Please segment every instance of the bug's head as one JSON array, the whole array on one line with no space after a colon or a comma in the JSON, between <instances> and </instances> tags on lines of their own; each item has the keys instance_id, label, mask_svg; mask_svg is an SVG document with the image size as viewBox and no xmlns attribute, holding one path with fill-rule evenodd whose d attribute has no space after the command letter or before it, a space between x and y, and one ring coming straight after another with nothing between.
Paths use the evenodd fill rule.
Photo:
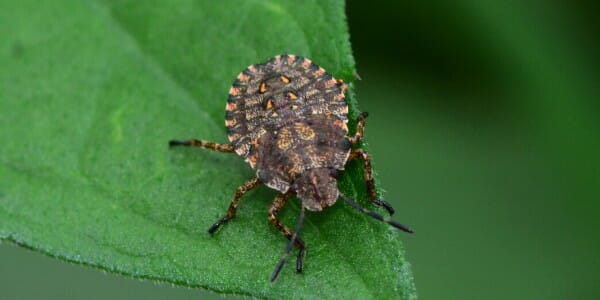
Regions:
<instances>
[{"instance_id":1,"label":"bug's head","mask_svg":"<svg viewBox=\"0 0 600 300\"><path fill-rule=\"evenodd\" d=\"M337 170L328 168L316 168L307 171L295 181L293 188L298 196L301 200L304 207L309 210L314 211L320 211L329 206L333 205L337 200L339 196L339 192L337 186Z\"/></svg>"}]
</instances>

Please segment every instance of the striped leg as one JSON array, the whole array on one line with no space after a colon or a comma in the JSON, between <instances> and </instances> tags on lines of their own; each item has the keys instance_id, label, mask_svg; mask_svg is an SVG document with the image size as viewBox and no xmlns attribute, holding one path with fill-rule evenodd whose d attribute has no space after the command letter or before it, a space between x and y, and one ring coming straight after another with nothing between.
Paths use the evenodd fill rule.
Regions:
<instances>
[{"instance_id":1,"label":"striped leg","mask_svg":"<svg viewBox=\"0 0 600 300\"><path fill-rule=\"evenodd\" d=\"M292 193L288 192L284 194L278 194L272 203L269 209L269 220L272 224L274 226L291 241L294 240L295 247L299 249L296 266L297 272L302 272L302 262L306 252L304 243L299 237L295 236L291 229L282 223L276 216L279 211L285 204L291 195Z\"/></svg>"},{"instance_id":2,"label":"striped leg","mask_svg":"<svg viewBox=\"0 0 600 300\"><path fill-rule=\"evenodd\" d=\"M304 219L305 215L305 208L301 206L301 212L296 225L295 229L285 250L283 255L278 263L271 276L271 282L275 281L284 264L293 248L298 238L298 234L303 224Z\"/></svg>"},{"instance_id":3,"label":"striped leg","mask_svg":"<svg viewBox=\"0 0 600 300\"><path fill-rule=\"evenodd\" d=\"M368 200L372 202L378 206L382 206L389 212L390 216L394 214L395 210L389 203L383 200L377 198L377 195L374 182L372 169L370 156L363 149L359 148L357 149L353 149L349 157L348 161L352 161L361 158L363 163L363 169L367 195Z\"/></svg>"},{"instance_id":4,"label":"striped leg","mask_svg":"<svg viewBox=\"0 0 600 300\"><path fill-rule=\"evenodd\" d=\"M236 192L232 201L228 209L227 214L212 225L208 230L209 233L212 234L222 225L231 219L235 216L237 210L237 206L238 206L242 196L248 191L252 189L261 184L260 180L257 178L255 178L249 181L248 181L243 185L237 188Z\"/></svg>"},{"instance_id":5,"label":"striped leg","mask_svg":"<svg viewBox=\"0 0 600 300\"><path fill-rule=\"evenodd\" d=\"M195 139L192 139L183 141L173 140L169 141L169 147L177 146L200 147L216 151L223 152L234 152L234 148L233 148L232 144L221 144Z\"/></svg>"},{"instance_id":6,"label":"striped leg","mask_svg":"<svg viewBox=\"0 0 600 300\"><path fill-rule=\"evenodd\" d=\"M357 121L355 135L351 137L347 137L353 145L357 144L362 138L364 133L365 121L368 116L368 112L363 112L357 117Z\"/></svg>"},{"instance_id":7,"label":"striped leg","mask_svg":"<svg viewBox=\"0 0 600 300\"><path fill-rule=\"evenodd\" d=\"M336 81L337 84L340 88L343 94L346 94L348 89L348 84L343 81L344 80L338 79ZM358 75L357 73L356 75Z\"/></svg>"}]
</instances>

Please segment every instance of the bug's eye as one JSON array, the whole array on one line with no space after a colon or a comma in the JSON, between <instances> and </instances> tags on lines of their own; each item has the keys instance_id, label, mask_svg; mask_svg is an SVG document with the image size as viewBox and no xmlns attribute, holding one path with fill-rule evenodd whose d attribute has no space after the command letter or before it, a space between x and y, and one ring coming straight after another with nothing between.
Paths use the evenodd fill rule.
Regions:
<instances>
[{"instance_id":1,"label":"bug's eye","mask_svg":"<svg viewBox=\"0 0 600 300\"><path fill-rule=\"evenodd\" d=\"M292 184L290 187L290 191L295 192L296 192L298 187L296 183Z\"/></svg>"}]
</instances>

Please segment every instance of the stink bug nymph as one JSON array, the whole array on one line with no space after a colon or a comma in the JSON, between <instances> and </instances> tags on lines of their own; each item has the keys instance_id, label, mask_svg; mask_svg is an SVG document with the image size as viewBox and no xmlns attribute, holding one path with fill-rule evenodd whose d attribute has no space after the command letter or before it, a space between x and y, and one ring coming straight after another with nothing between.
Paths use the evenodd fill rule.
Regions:
<instances>
[{"instance_id":1,"label":"stink bug nymph","mask_svg":"<svg viewBox=\"0 0 600 300\"><path fill-rule=\"evenodd\" d=\"M305 210L320 211L332 205L340 198L358 210L403 231L413 233L412 229L380 215L363 207L343 194L338 190L336 175L349 162L358 159L362 160L368 201L378 206L383 206L391 215L395 212L390 204L377 198L369 154L360 148L356 148L363 135L366 113L358 115L355 135L348 136L348 108L345 98L348 84L334 78L323 69L306 58L293 55L279 55L262 64L252 65L240 73L230 89L225 114L225 122L230 143L222 144L195 139L183 141L171 140L168 145L201 147L222 152L234 152L245 159L256 172L257 176L238 187L226 214L209 228L208 233L213 234L222 225L234 217L241 198L246 192L262 184L279 191L269 209L269 221L290 240L271 277L271 281L275 280L294 246L299 249L296 266L297 272L302 272L302 264L306 251L304 243L298 236L305 216ZM293 194L301 201L301 211L294 231L277 219L277 214Z\"/></svg>"}]
</instances>

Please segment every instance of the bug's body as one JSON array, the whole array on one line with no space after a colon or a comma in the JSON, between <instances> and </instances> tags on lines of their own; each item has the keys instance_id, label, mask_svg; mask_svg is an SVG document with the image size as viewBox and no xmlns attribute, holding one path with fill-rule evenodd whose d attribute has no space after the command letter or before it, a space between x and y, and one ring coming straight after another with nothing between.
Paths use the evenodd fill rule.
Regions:
<instances>
[{"instance_id":1,"label":"bug's body","mask_svg":"<svg viewBox=\"0 0 600 300\"><path fill-rule=\"evenodd\" d=\"M263 183L280 192L269 209L269 220L291 241L283 257L273 273L272 280L276 278L288 254L294 245L300 249L297 262L297 271L301 271L305 248L301 239L297 237L304 217L304 210L319 211L334 204L340 196L348 203L361 211L404 231L413 232L408 228L362 207L339 192L336 177L338 170L343 170L348 161L362 158L368 197L375 205L384 206L391 214L395 211L387 202L377 199L372 176L369 155L360 148L352 149L362 137L366 114L359 115L355 136L348 136L348 107L344 97L348 86L342 81L335 79L324 70L308 59L292 55L280 55L263 64L252 65L239 74L230 90L226 108L225 121L230 144L218 144L194 139L187 141L171 141L170 145L198 146L224 152L235 152L246 160L256 171L258 177L239 187L226 215L208 230L211 234L235 215L241 196L247 191ZM293 193L302 201L301 217L294 232L277 219L277 213Z\"/></svg>"},{"instance_id":2,"label":"bug's body","mask_svg":"<svg viewBox=\"0 0 600 300\"><path fill-rule=\"evenodd\" d=\"M333 204L338 197L336 184L330 173L343 169L350 154L351 144L347 137L348 129L346 125L348 109L345 99L345 84L337 81L322 69L307 59L290 55L276 57L264 64L251 66L238 75L237 79L231 89L226 107L226 122L228 135L236 153L244 158L257 172L258 178L266 185L283 193L287 192L294 183L306 197L300 196L305 207L310 210L317 211ZM317 198L309 195L318 192L323 196ZM320 182L318 186L308 183L313 181Z\"/></svg>"}]
</instances>

